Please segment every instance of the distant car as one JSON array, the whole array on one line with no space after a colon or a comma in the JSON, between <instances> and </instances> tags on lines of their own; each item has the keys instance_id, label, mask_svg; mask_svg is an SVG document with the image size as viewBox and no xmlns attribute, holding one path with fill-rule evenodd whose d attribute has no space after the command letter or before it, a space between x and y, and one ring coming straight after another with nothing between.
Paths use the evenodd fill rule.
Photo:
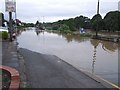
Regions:
<instances>
[{"instance_id":1,"label":"distant car","mask_svg":"<svg viewBox=\"0 0 120 90\"><path fill-rule=\"evenodd\" d=\"M8 32L8 28L6 27L0 27L0 32L4 31Z\"/></svg>"}]
</instances>

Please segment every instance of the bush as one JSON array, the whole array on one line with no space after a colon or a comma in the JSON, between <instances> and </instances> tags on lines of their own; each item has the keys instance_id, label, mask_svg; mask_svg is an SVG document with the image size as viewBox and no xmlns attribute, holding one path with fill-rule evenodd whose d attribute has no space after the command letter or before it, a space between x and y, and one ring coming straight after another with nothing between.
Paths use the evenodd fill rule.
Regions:
<instances>
[{"instance_id":1,"label":"bush","mask_svg":"<svg viewBox=\"0 0 120 90\"><path fill-rule=\"evenodd\" d=\"M8 39L8 33L5 31L3 31L2 34L2 39L6 39L4 40Z\"/></svg>"},{"instance_id":2,"label":"bush","mask_svg":"<svg viewBox=\"0 0 120 90\"><path fill-rule=\"evenodd\" d=\"M92 37L92 35L88 33L84 33L79 35L82 37Z\"/></svg>"},{"instance_id":3,"label":"bush","mask_svg":"<svg viewBox=\"0 0 120 90\"><path fill-rule=\"evenodd\" d=\"M68 26L65 24L61 25L61 27L57 30L61 30L59 31L66 33L71 33L69 26Z\"/></svg>"}]
</instances>

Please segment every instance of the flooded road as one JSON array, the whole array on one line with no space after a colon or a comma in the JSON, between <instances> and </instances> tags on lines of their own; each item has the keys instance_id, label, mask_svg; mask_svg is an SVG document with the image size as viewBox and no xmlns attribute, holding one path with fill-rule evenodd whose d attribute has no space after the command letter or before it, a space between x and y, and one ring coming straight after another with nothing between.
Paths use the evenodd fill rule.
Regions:
<instances>
[{"instance_id":1,"label":"flooded road","mask_svg":"<svg viewBox=\"0 0 120 90\"><path fill-rule=\"evenodd\" d=\"M93 74L98 75L103 78L117 85L118 85L118 51L119 47L118 44L110 42L102 41L88 38L80 37L80 35L75 35L67 34L69 35L64 34L49 32L35 32L35 30L28 30L30 31L25 31L20 34L17 39L18 43L19 43L19 47L24 48L37 52L45 54L49 54L58 56L59 57L65 61L72 65L78 69L81 69L89 72Z\"/></svg>"}]
</instances>

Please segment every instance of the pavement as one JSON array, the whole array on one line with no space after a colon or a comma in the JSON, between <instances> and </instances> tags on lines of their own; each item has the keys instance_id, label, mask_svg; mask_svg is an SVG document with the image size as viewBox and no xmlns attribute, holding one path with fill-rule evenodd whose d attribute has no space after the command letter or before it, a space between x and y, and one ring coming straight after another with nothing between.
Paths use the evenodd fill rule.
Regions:
<instances>
[{"instance_id":1,"label":"pavement","mask_svg":"<svg viewBox=\"0 0 120 90\"><path fill-rule=\"evenodd\" d=\"M107 88L99 82L90 77L82 72L78 70L69 64L65 62L56 56L52 55L48 55L34 52L31 51L26 49L21 48L19 49L19 53L21 53L24 58L25 62L25 65L27 73L27 79L30 87L35 88Z\"/></svg>"},{"instance_id":2,"label":"pavement","mask_svg":"<svg viewBox=\"0 0 120 90\"><path fill-rule=\"evenodd\" d=\"M15 42L3 41L2 44L2 65L9 66L18 70L19 70L19 64L17 52L17 48L15 44Z\"/></svg>"},{"instance_id":3,"label":"pavement","mask_svg":"<svg viewBox=\"0 0 120 90\"><path fill-rule=\"evenodd\" d=\"M23 62L23 58L22 57L18 52L17 44L16 41L11 42L9 41L0 41L1 45L1 46L0 50L2 48L1 52L2 51L0 54L1 56L2 61L1 59L1 65L8 66L13 68L17 70L18 72L19 70L20 78L20 87L23 88L27 87L26 78L25 72L23 68L24 68Z\"/></svg>"},{"instance_id":4,"label":"pavement","mask_svg":"<svg viewBox=\"0 0 120 90\"><path fill-rule=\"evenodd\" d=\"M53 55L48 55L35 52L26 49L20 48L18 50L16 43L17 42L11 42L5 41L7 42L2 42L2 65L9 66L14 68L18 70L20 74L20 78L21 80L20 84L20 88L99 88L103 89L103 88L108 90L105 85L98 81L90 77L86 74L81 71L78 70L69 64L65 62L58 57Z\"/></svg>"}]
</instances>

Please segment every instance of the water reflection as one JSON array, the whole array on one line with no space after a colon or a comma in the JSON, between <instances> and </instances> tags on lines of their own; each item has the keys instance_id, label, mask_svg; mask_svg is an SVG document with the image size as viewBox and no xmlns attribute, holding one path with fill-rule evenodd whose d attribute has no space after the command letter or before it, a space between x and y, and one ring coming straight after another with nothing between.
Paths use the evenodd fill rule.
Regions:
<instances>
[{"instance_id":1,"label":"water reflection","mask_svg":"<svg viewBox=\"0 0 120 90\"><path fill-rule=\"evenodd\" d=\"M37 36L41 33L45 34L44 33L44 30L41 30L36 28L35 31Z\"/></svg>"},{"instance_id":2,"label":"water reflection","mask_svg":"<svg viewBox=\"0 0 120 90\"><path fill-rule=\"evenodd\" d=\"M111 42L98 40L93 39L91 40L90 40L92 45L95 46L93 47L100 45L98 44L102 44L102 47L105 51L110 52L114 52L120 48L119 45L119 44Z\"/></svg>"},{"instance_id":3,"label":"water reflection","mask_svg":"<svg viewBox=\"0 0 120 90\"><path fill-rule=\"evenodd\" d=\"M97 48L97 47L101 42L102 46L102 47L105 51L110 52L115 52L115 51L119 49L117 48L120 48L119 44L118 44L111 42L104 41L92 39L90 40L91 44L95 47L93 48ZM81 37L80 34L75 34L77 35L73 34L66 34L59 32L53 31L49 31L46 33L53 33L59 35L57 36L61 36L66 39L68 43L73 42L71 41L75 41L79 43L85 41L87 41L91 38ZM38 36L40 36L38 35L42 33L44 36L44 32L45 32L47 31L39 30L35 28L36 35ZM21 32L29 31L26 29L22 30L18 30L17 32L17 36L19 36L23 33Z\"/></svg>"},{"instance_id":4,"label":"water reflection","mask_svg":"<svg viewBox=\"0 0 120 90\"><path fill-rule=\"evenodd\" d=\"M78 42L78 43L89 40L89 39L84 37L80 37L80 34L75 34L77 35L71 34L62 34L63 37L65 37L68 43L74 41Z\"/></svg>"},{"instance_id":5,"label":"water reflection","mask_svg":"<svg viewBox=\"0 0 120 90\"><path fill-rule=\"evenodd\" d=\"M102 46L102 47L104 50L110 52L108 51L112 52L116 52L114 51L118 50L119 46L120 45L112 42L102 41L101 40L91 39L90 41L93 46L97 48L97 47L101 42ZM59 35L57 36L61 36L66 39L68 43L73 42L71 41L75 41L79 43L85 41L87 41L91 38L87 37L81 37L80 34L75 34L77 35L73 34L67 34L53 31L49 31L48 33L53 33Z\"/></svg>"},{"instance_id":6,"label":"water reflection","mask_svg":"<svg viewBox=\"0 0 120 90\"><path fill-rule=\"evenodd\" d=\"M93 56L92 69L92 74L94 74L95 64L95 63L97 59L96 60L97 48L98 44L99 46L100 40L91 39L90 41L91 43L94 47Z\"/></svg>"},{"instance_id":7,"label":"water reflection","mask_svg":"<svg viewBox=\"0 0 120 90\"><path fill-rule=\"evenodd\" d=\"M120 48L119 44L118 44L111 42L104 41L92 39L90 40L90 38L86 37L81 37L80 34L75 34L77 35L73 34L67 34L59 32L53 31L48 31L46 32L52 34L53 33L59 35L57 36L61 36L66 39L67 42L69 43L73 41L75 41L79 43L85 41L91 40L90 41L91 43L94 47L95 50L99 44L102 44L102 47L105 51L110 52L114 52ZM47 31L39 30L35 28L36 35L39 36L39 34L43 34L44 37L44 32L45 32ZM25 29L23 30L18 30L17 35L18 36L19 36L23 33L21 32L29 31Z\"/></svg>"},{"instance_id":8,"label":"water reflection","mask_svg":"<svg viewBox=\"0 0 120 90\"><path fill-rule=\"evenodd\" d=\"M90 39L86 37L81 37L80 34L71 34L69 33L67 34L56 31L49 31L46 33L53 33L58 35L59 36L63 36L61 37L65 38L65 40L69 43L73 41L75 41L79 43L84 41L88 41Z\"/></svg>"},{"instance_id":9,"label":"water reflection","mask_svg":"<svg viewBox=\"0 0 120 90\"><path fill-rule=\"evenodd\" d=\"M93 39L90 40L90 41L94 48L93 52L93 56L92 69L92 74L96 73L94 72L95 70L94 71L95 67L95 63L97 59L97 48L99 45L100 43L104 51L109 52L107 53L112 53L119 49L119 44L111 42L104 41Z\"/></svg>"},{"instance_id":10,"label":"water reflection","mask_svg":"<svg viewBox=\"0 0 120 90\"><path fill-rule=\"evenodd\" d=\"M97 51L96 50L97 46L95 46L94 49L93 61L92 66L92 74L94 74L94 71L96 59L96 53Z\"/></svg>"},{"instance_id":11,"label":"water reflection","mask_svg":"<svg viewBox=\"0 0 120 90\"><path fill-rule=\"evenodd\" d=\"M102 41L101 44L102 42L102 47L105 51L110 50L108 51L114 52L118 49L119 45L115 43Z\"/></svg>"},{"instance_id":12,"label":"water reflection","mask_svg":"<svg viewBox=\"0 0 120 90\"><path fill-rule=\"evenodd\" d=\"M25 27L24 29L20 30L22 29L17 29L17 36L19 36L23 33L22 32L28 31L27 30Z\"/></svg>"}]
</instances>

